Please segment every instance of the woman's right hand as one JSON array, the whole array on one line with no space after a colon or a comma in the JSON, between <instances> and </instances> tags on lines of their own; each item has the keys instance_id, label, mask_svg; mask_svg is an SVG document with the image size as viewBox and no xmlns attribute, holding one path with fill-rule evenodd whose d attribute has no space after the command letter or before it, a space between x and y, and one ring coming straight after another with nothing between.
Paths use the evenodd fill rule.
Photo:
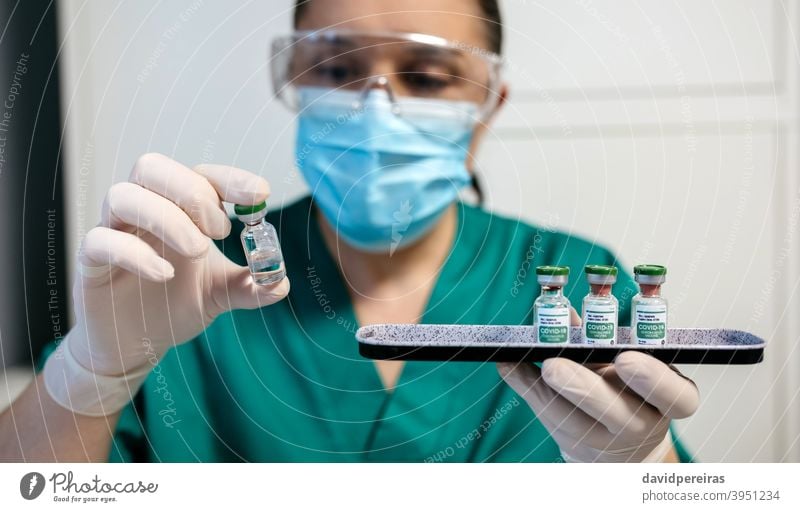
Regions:
<instances>
[{"instance_id":1,"label":"woman's right hand","mask_svg":"<svg viewBox=\"0 0 800 512\"><path fill-rule=\"evenodd\" d=\"M147 153L138 159L127 182L117 183L109 189L103 205L101 223L87 233L83 241L73 293L77 323L67 336L69 350L79 364L96 375L119 376L157 363L167 350L198 335L220 314L231 309L251 309L271 304L285 297L289 290L288 278L269 287L255 284L247 267L236 265L224 256L210 239L224 239L230 232L232 225L220 201L244 204L255 204L265 200L269 193L269 184L264 179L244 170L220 165L201 165L191 169L163 155Z\"/></svg>"}]
</instances>

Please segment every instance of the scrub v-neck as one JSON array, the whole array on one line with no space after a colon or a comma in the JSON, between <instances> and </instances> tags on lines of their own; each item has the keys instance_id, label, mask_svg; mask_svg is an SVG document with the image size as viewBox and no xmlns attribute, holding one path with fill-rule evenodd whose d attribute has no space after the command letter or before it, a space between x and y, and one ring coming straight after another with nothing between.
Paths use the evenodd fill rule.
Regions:
<instances>
[{"instance_id":1,"label":"scrub v-neck","mask_svg":"<svg viewBox=\"0 0 800 512\"><path fill-rule=\"evenodd\" d=\"M431 403L442 400L456 374L455 365L450 364L407 361L393 390L387 390L384 386L373 360L363 359L357 352L357 343L353 335L344 341L346 346L337 347L341 356L358 358L365 364L358 364L357 378L362 381L369 397L367 401L352 405L366 408L374 413L373 421L365 440L364 453L369 460L381 459L379 447L376 453L376 445L381 445L386 449L425 435L429 425L441 425L440 415L446 415L452 406L436 407L426 407ZM344 279L332 255L325 244L317 222L311 221L307 229L309 255L318 269L318 274L336 280L326 286L343 325L352 326L351 333L359 327L352 301ZM453 242L427 299L420 323L446 323L450 320L439 306L461 277L457 271L459 256L463 250L463 204L456 203L457 218ZM308 219L317 219L313 204L309 204ZM351 365L341 365L347 368L348 380L353 378ZM415 429L422 429L418 436L408 436Z\"/></svg>"}]
</instances>

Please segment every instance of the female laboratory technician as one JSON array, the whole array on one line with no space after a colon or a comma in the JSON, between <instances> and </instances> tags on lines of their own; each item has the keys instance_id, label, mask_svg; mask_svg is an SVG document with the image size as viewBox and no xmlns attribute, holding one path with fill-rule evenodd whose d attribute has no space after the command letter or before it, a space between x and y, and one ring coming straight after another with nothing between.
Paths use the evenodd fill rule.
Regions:
<instances>
[{"instance_id":1,"label":"female laboratory technician","mask_svg":"<svg viewBox=\"0 0 800 512\"><path fill-rule=\"evenodd\" d=\"M297 112L296 165L311 189L311 197L270 213L267 219L278 228L288 278L269 287L253 284L238 237L243 225L229 221L221 202L257 204L271 192L265 180L247 171L219 165L188 166L158 154L145 154L135 163L128 182L113 185L106 196L99 225L86 234L80 254L74 291L76 325L47 360L37 379L0 419L0 460L244 461L669 461L685 458L671 441L669 420L690 416L699 405L696 386L666 365L642 353L622 353L613 364L589 368L558 358L541 365L372 361L359 357L354 332L358 325L381 323L529 324L538 286L530 269L545 263L571 266L574 276L566 291L574 305L589 291L579 271L588 263L615 264L614 256L601 247L568 235L497 216L459 201L458 192L472 185L473 154L508 92L500 80L501 21L496 0L309 0L296 5L294 33L272 42L271 73L278 97ZM626 273L616 286L625 325L635 285Z\"/></svg>"}]
</instances>

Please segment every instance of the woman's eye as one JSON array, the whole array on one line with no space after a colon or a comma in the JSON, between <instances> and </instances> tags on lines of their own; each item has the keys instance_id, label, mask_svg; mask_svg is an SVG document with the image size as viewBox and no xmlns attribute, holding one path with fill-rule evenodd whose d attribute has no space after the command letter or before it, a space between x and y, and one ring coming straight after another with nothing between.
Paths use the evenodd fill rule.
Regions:
<instances>
[{"instance_id":1,"label":"woman's eye","mask_svg":"<svg viewBox=\"0 0 800 512\"><path fill-rule=\"evenodd\" d=\"M353 80L356 74L351 67L339 65L329 65L321 64L314 67L314 75L328 83L330 82L338 84L348 83L346 82Z\"/></svg>"},{"instance_id":2,"label":"woman's eye","mask_svg":"<svg viewBox=\"0 0 800 512\"><path fill-rule=\"evenodd\" d=\"M402 75L405 84L414 90L419 92L431 94L442 90L450 85L451 77L443 73L419 72L407 72Z\"/></svg>"}]
</instances>

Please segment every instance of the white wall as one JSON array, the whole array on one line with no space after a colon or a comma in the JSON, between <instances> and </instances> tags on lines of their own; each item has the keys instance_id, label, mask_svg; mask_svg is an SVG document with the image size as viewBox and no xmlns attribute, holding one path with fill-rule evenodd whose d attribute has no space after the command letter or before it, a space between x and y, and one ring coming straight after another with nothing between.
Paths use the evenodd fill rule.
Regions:
<instances>
[{"instance_id":1,"label":"white wall","mask_svg":"<svg viewBox=\"0 0 800 512\"><path fill-rule=\"evenodd\" d=\"M800 179L798 175L799 8L796 1L741 0L733 2L679 0L613 1L504 1L511 101L484 146L480 161L490 205L498 211L536 222L557 218L563 228L611 246L628 265L649 260L668 265L672 326L721 326L746 329L770 339L766 362L749 368L686 367L681 369L699 382L704 400L699 414L678 424L691 449L704 461L800 461L800 356L799 281L800 267ZM205 161L223 162L259 172L273 182L274 198L279 203L301 194L305 187L292 171L293 117L271 98L266 67L268 39L289 30L291 1L211 2L200 0L165 2L92 2L63 0L59 3L62 29L67 179L73 215L69 234L74 252L80 236L95 224L104 192L112 182L125 179L136 156L146 151L161 151L189 164Z\"/></svg>"}]
</instances>

